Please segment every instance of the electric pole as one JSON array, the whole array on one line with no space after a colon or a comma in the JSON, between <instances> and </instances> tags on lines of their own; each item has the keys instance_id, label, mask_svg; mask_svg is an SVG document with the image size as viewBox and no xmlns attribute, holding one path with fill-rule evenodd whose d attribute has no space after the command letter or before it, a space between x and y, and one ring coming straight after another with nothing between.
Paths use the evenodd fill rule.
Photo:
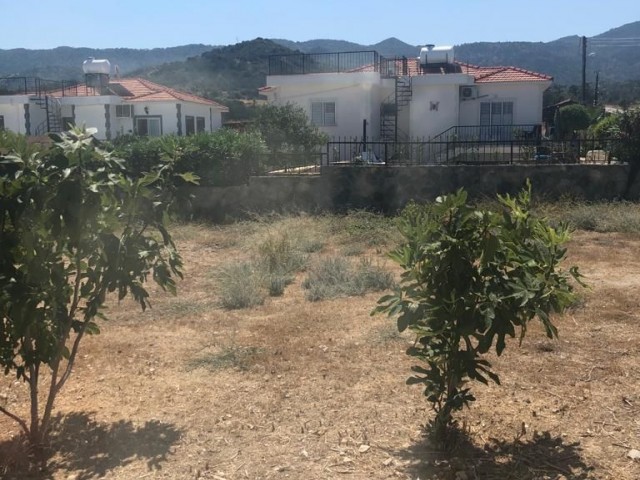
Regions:
<instances>
[{"instance_id":1,"label":"electric pole","mask_svg":"<svg viewBox=\"0 0 640 480\"><path fill-rule=\"evenodd\" d=\"M587 37L582 35L582 103L586 105L586 74L587 44Z\"/></svg>"},{"instance_id":2,"label":"electric pole","mask_svg":"<svg viewBox=\"0 0 640 480\"><path fill-rule=\"evenodd\" d=\"M596 71L595 85L594 96L594 103L593 101L594 106L597 106L598 105L599 95L599 71Z\"/></svg>"}]
</instances>

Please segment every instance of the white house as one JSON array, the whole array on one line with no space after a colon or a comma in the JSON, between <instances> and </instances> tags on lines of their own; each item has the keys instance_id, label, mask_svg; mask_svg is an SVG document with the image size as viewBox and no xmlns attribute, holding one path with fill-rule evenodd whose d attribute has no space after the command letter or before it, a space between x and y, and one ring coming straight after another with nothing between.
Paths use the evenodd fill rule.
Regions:
<instances>
[{"instance_id":1,"label":"white house","mask_svg":"<svg viewBox=\"0 0 640 480\"><path fill-rule=\"evenodd\" d=\"M41 135L62 130L68 124L83 125L99 129L95 137L102 139L111 139L124 134L155 136L168 134L185 135L202 132L210 132L220 128L222 123L221 114L228 111L226 107L214 101L157 84L142 78L111 78L109 62L101 60L88 60L83 66L85 73L85 84L66 84L62 82L50 82L35 78L18 78L0 79L0 128L28 135Z\"/></svg>"},{"instance_id":2,"label":"white house","mask_svg":"<svg viewBox=\"0 0 640 480\"><path fill-rule=\"evenodd\" d=\"M421 49L420 57L387 59L374 52L356 52L325 54L300 54L275 56L271 58L266 84L260 91L272 104L294 103L304 108L312 122L332 138L362 138L363 134L371 140L397 141L409 139L438 139L444 135L505 137L517 130L525 132L537 131L542 122L543 92L553 83L550 76L514 67L480 67L455 61L453 47L428 47Z\"/></svg>"}]
</instances>

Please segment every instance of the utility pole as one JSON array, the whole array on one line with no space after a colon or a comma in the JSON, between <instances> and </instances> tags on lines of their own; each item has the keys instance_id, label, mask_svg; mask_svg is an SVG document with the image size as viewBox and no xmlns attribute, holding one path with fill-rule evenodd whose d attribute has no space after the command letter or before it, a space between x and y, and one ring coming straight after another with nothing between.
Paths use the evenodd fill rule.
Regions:
<instances>
[{"instance_id":1,"label":"utility pole","mask_svg":"<svg viewBox=\"0 0 640 480\"><path fill-rule=\"evenodd\" d=\"M599 71L596 71L595 85L594 96L594 103L593 101L594 106L597 106L598 105L599 95Z\"/></svg>"},{"instance_id":2,"label":"utility pole","mask_svg":"<svg viewBox=\"0 0 640 480\"><path fill-rule=\"evenodd\" d=\"M587 37L582 35L582 103L585 104L586 102L586 65L587 53L586 55L587 49Z\"/></svg>"}]
</instances>

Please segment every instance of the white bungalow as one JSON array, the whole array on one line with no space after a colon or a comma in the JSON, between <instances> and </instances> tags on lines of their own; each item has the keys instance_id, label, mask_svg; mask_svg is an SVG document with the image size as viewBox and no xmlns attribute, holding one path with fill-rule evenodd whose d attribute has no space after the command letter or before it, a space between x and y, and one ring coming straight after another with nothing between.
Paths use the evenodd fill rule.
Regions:
<instances>
[{"instance_id":1,"label":"white bungalow","mask_svg":"<svg viewBox=\"0 0 640 480\"><path fill-rule=\"evenodd\" d=\"M155 136L170 134L185 135L203 132L212 132L222 126L221 113L229 111L226 107L214 101L174 89L140 78L111 78L109 61L90 59L84 63L85 84L74 84L59 82L51 82L36 78L16 78L0 79L0 128L28 135L41 135L62 130L69 124L84 125L97 128L96 138L111 139L124 134Z\"/></svg>"},{"instance_id":2,"label":"white bungalow","mask_svg":"<svg viewBox=\"0 0 640 480\"><path fill-rule=\"evenodd\" d=\"M271 57L266 84L260 91L272 104L294 103L304 108L312 122L332 138L366 137L372 140L397 141L412 139L437 139L443 136L468 137L506 137L516 132L537 132L542 123L543 93L553 82L550 76L514 67L481 67L455 61L453 47L437 47L429 46L422 49L419 57L386 59L375 52L356 52L325 54L305 54L283 55Z\"/></svg>"}]
</instances>

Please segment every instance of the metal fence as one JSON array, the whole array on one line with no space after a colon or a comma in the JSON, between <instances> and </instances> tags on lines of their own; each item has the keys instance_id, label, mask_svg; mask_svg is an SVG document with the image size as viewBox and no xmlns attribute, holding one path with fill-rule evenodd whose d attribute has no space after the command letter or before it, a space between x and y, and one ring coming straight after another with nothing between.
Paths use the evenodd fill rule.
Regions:
<instances>
[{"instance_id":1,"label":"metal fence","mask_svg":"<svg viewBox=\"0 0 640 480\"><path fill-rule=\"evenodd\" d=\"M602 138L579 138L568 140L557 140L521 137L508 140L458 140L387 142L382 141L342 140L328 142L323 165L384 165L388 166L401 165L500 165L523 164L572 163L611 163L617 161L616 154L619 144L619 140Z\"/></svg>"},{"instance_id":2,"label":"metal fence","mask_svg":"<svg viewBox=\"0 0 640 480\"><path fill-rule=\"evenodd\" d=\"M354 51L352 52L326 53L303 53L295 54L273 55L269 57L269 75L290 75L320 73L337 73L357 71L359 69L365 69L378 72L380 69L381 57L376 51Z\"/></svg>"},{"instance_id":3,"label":"metal fence","mask_svg":"<svg viewBox=\"0 0 640 480\"><path fill-rule=\"evenodd\" d=\"M43 79L36 77L0 77L0 95L28 95L41 96L54 92L60 96L74 96L78 95L79 84L75 81L59 81Z\"/></svg>"}]
</instances>

